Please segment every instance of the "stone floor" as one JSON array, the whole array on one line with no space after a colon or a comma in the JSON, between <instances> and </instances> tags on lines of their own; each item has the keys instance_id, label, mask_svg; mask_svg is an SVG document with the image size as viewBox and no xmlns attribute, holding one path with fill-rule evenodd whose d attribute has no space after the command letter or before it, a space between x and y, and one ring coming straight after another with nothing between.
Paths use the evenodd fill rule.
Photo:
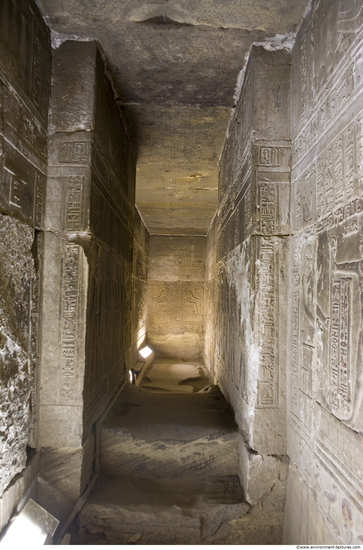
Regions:
<instances>
[{"instance_id":1,"label":"stone floor","mask_svg":"<svg viewBox=\"0 0 363 550\"><path fill-rule=\"evenodd\" d=\"M150 390L157 391L190 392L197 392L209 386L212 382L209 371L201 362L186 362L173 359L155 359L149 367L144 376L140 385L142 387Z\"/></svg>"},{"instance_id":2,"label":"stone floor","mask_svg":"<svg viewBox=\"0 0 363 550\"><path fill-rule=\"evenodd\" d=\"M250 506L244 502L238 474L238 432L232 411L217 386L212 386L205 367L197 362L188 363L164 359L155 361L148 370L140 388L128 383L103 424L101 439L101 475L78 519L80 544L203 544L214 543L215 535L226 522L235 522L246 516Z\"/></svg>"}]
</instances>

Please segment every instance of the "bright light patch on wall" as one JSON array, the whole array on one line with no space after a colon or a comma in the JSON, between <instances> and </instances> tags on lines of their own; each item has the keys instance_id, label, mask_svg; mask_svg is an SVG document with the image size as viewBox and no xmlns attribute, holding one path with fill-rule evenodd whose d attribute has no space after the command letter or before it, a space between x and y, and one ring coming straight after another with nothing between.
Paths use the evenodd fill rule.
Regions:
<instances>
[{"instance_id":1,"label":"bright light patch on wall","mask_svg":"<svg viewBox=\"0 0 363 550\"><path fill-rule=\"evenodd\" d=\"M152 350L147 346L140 350L139 351L140 355L145 359L152 353Z\"/></svg>"},{"instance_id":2,"label":"bright light patch on wall","mask_svg":"<svg viewBox=\"0 0 363 550\"><path fill-rule=\"evenodd\" d=\"M132 384L133 382L133 374L131 370L129 370L129 379Z\"/></svg>"},{"instance_id":3,"label":"bright light patch on wall","mask_svg":"<svg viewBox=\"0 0 363 550\"><path fill-rule=\"evenodd\" d=\"M23 548L37 548L45 543L48 535L52 537L59 523L58 520L31 499L30 499L19 515L15 517L0 543L1 550Z\"/></svg>"}]
</instances>

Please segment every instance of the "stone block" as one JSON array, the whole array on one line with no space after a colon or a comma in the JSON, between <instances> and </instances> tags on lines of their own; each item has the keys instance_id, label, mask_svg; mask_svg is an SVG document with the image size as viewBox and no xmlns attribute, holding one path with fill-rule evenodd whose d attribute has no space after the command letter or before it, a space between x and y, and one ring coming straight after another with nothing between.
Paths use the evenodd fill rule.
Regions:
<instances>
[{"instance_id":1,"label":"stone block","mask_svg":"<svg viewBox=\"0 0 363 550\"><path fill-rule=\"evenodd\" d=\"M0 499L0 531L2 531L14 514L18 513L29 499L37 500L38 496L38 475L40 454L35 452L28 457L27 464L24 470L14 478L12 482L3 493Z\"/></svg>"},{"instance_id":2,"label":"stone block","mask_svg":"<svg viewBox=\"0 0 363 550\"><path fill-rule=\"evenodd\" d=\"M91 473L90 468L93 457L94 441L92 436L83 446L76 448L57 447L57 448L46 447L42 449L40 462L39 483L39 504L60 521L66 520L85 488L87 482Z\"/></svg>"},{"instance_id":3,"label":"stone block","mask_svg":"<svg viewBox=\"0 0 363 550\"><path fill-rule=\"evenodd\" d=\"M83 439L83 409L81 405L77 406L72 406L56 405L40 403L39 424L39 444L42 446L49 446L56 447L64 445L71 448L80 446Z\"/></svg>"},{"instance_id":4,"label":"stone block","mask_svg":"<svg viewBox=\"0 0 363 550\"><path fill-rule=\"evenodd\" d=\"M267 51L263 46L253 46L251 52L249 61L251 65L252 106L252 126L255 133L260 139L273 140L290 140L291 112L291 54L283 48L275 51Z\"/></svg>"},{"instance_id":5,"label":"stone block","mask_svg":"<svg viewBox=\"0 0 363 550\"><path fill-rule=\"evenodd\" d=\"M66 41L53 51L53 63L52 70L53 78L49 127L50 133L63 132L90 131L92 129L95 98L95 85L97 42Z\"/></svg>"},{"instance_id":6,"label":"stone block","mask_svg":"<svg viewBox=\"0 0 363 550\"><path fill-rule=\"evenodd\" d=\"M239 445L240 473L240 477L244 491L246 501L253 506L259 501L263 500L270 494L277 479L281 482L283 487L286 487L288 468L288 457L284 455L279 456L263 455L250 450L241 438Z\"/></svg>"}]
</instances>

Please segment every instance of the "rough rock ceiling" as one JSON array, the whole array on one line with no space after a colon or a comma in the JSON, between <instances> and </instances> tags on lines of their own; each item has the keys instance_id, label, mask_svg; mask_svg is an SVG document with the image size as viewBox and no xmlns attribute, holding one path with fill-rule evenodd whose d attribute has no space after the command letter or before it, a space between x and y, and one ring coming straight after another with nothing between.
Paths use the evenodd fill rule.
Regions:
<instances>
[{"instance_id":1,"label":"rough rock ceiling","mask_svg":"<svg viewBox=\"0 0 363 550\"><path fill-rule=\"evenodd\" d=\"M136 204L151 234L206 234L217 206L218 162L231 112L238 75L245 64L252 43L267 41L272 37L296 31L311 0L83 0L37 0L52 31L75 38L99 40L114 78L118 94L137 152Z\"/></svg>"}]
</instances>

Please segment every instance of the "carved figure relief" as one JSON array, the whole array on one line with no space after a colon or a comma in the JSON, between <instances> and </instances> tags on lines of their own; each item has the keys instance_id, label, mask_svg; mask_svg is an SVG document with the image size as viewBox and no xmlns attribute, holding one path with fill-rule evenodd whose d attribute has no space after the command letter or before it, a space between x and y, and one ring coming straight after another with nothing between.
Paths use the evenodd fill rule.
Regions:
<instances>
[{"instance_id":1,"label":"carved figure relief","mask_svg":"<svg viewBox=\"0 0 363 550\"><path fill-rule=\"evenodd\" d=\"M157 314L162 313L170 313L169 307L170 297L170 288L166 283L160 288L155 289L157 294L153 296L153 313Z\"/></svg>"},{"instance_id":2,"label":"carved figure relief","mask_svg":"<svg viewBox=\"0 0 363 550\"><path fill-rule=\"evenodd\" d=\"M357 213L360 209L360 202L356 200L335 212L335 224L320 234L318 255L320 263L318 284L319 288L325 288L324 292L318 293L317 308L317 321L322 342L321 362L318 366L322 369L320 398L323 405L338 418L356 430L361 430L363 426L362 401L363 397L362 374L362 313L361 298L363 290L363 276L361 241L362 215ZM330 255L326 253L327 247L324 242L328 243ZM330 311L327 315L327 303Z\"/></svg>"},{"instance_id":3,"label":"carved figure relief","mask_svg":"<svg viewBox=\"0 0 363 550\"><path fill-rule=\"evenodd\" d=\"M184 299L185 299L184 303L187 310L191 310L194 314L198 315L202 315L203 313L201 310L202 304L200 294L198 297L197 293L198 289L194 288L194 290L190 284L188 284L184 290Z\"/></svg>"}]
</instances>

